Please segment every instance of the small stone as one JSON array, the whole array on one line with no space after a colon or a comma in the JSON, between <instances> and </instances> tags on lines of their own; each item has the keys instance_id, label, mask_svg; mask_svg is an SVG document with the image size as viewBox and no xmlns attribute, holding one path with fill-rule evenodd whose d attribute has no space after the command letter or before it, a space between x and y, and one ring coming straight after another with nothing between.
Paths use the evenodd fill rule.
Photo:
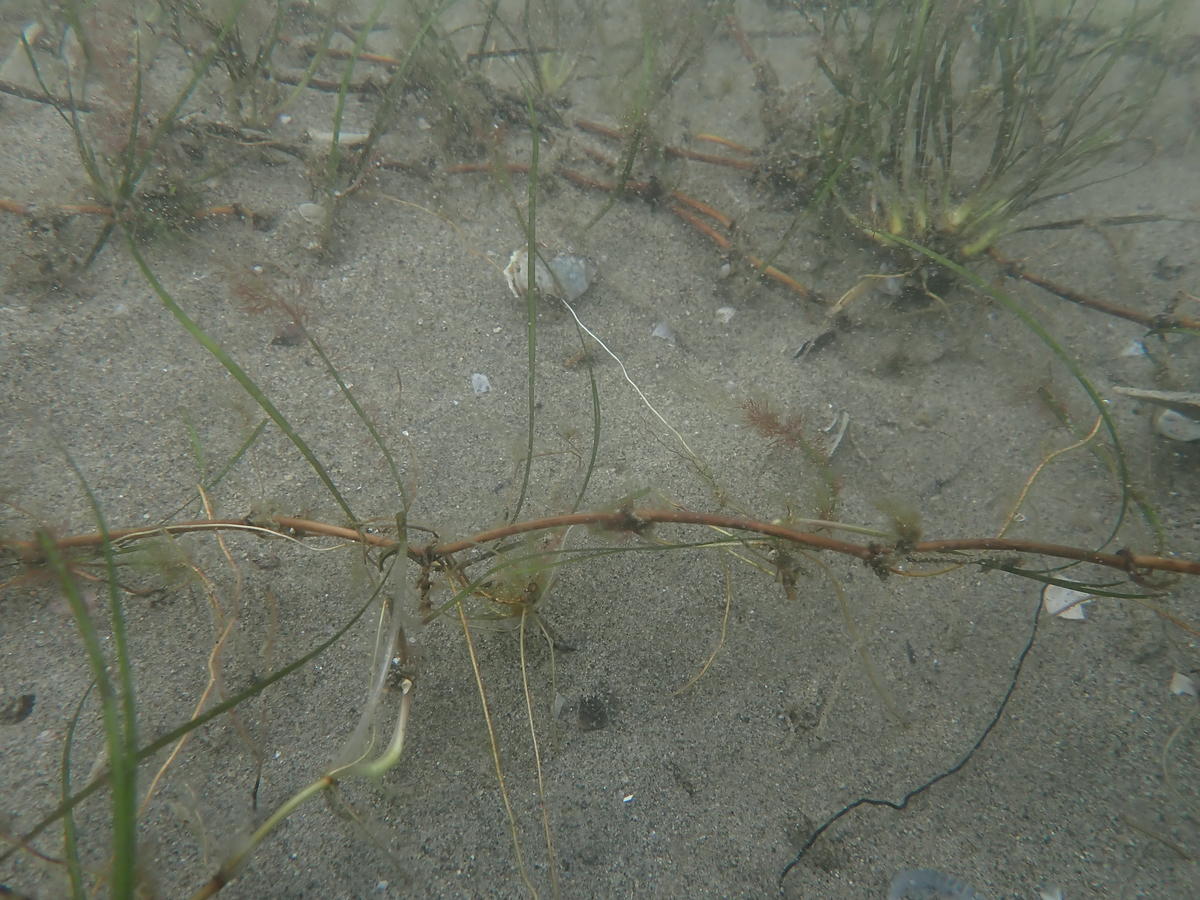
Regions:
<instances>
[{"instance_id":1,"label":"small stone","mask_svg":"<svg viewBox=\"0 0 1200 900\"><path fill-rule=\"evenodd\" d=\"M590 265L586 259L576 256L563 254L552 258L548 264L554 280L554 290L548 293L561 293L566 300L573 302L585 293L591 285Z\"/></svg>"},{"instance_id":2,"label":"small stone","mask_svg":"<svg viewBox=\"0 0 1200 900\"><path fill-rule=\"evenodd\" d=\"M485 374L479 373L474 373L470 376L471 386L473 391L477 396L491 391L490 379Z\"/></svg>"}]
</instances>

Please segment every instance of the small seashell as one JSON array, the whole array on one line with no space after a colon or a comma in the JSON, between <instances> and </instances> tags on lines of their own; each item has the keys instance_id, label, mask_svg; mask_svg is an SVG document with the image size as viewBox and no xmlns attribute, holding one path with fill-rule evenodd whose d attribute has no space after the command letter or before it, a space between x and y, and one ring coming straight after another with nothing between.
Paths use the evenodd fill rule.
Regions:
<instances>
[{"instance_id":1,"label":"small seashell","mask_svg":"<svg viewBox=\"0 0 1200 900\"><path fill-rule=\"evenodd\" d=\"M726 325L732 320L736 313L736 309L729 306L722 306L716 310L716 318L721 324Z\"/></svg>"},{"instance_id":2,"label":"small seashell","mask_svg":"<svg viewBox=\"0 0 1200 900\"><path fill-rule=\"evenodd\" d=\"M1122 386L1114 386L1113 392L1151 404L1159 408L1153 419L1154 430L1161 436L1175 441L1200 441L1200 392L1146 390Z\"/></svg>"},{"instance_id":3,"label":"small seashell","mask_svg":"<svg viewBox=\"0 0 1200 900\"><path fill-rule=\"evenodd\" d=\"M319 204L308 202L302 203L298 206L298 211L301 217L310 223L317 224L323 221L324 217L324 208Z\"/></svg>"},{"instance_id":4,"label":"small seashell","mask_svg":"<svg viewBox=\"0 0 1200 900\"><path fill-rule=\"evenodd\" d=\"M1187 442L1200 440L1200 420L1184 414L1174 409L1169 408L1161 410L1154 418L1154 429L1161 436L1171 440Z\"/></svg>"},{"instance_id":5,"label":"small seashell","mask_svg":"<svg viewBox=\"0 0 1200 900\"><path fill-rule=\"evenodd\" d=\"M559 254L549 258L541 257L536 261L535 274L537 286L544 295L573 302L586 292L594 279L593 265L586 258L569 254ZM503 270L510 292L519 298L524 296L528 283L528 254L525 247L512 252L508 265Z\"/></svg>"},{"instance_id":6,"label":"small seashell","mask_svg":"<svg viewBox=\"0 0 1200 900\"><path fill-rule=\"evenodd\" d=\"M490 379L485 374L479 373L473 373L470 377L471 386L473 391L477 396L491 391Z\"/></svg>"}]
</instances>

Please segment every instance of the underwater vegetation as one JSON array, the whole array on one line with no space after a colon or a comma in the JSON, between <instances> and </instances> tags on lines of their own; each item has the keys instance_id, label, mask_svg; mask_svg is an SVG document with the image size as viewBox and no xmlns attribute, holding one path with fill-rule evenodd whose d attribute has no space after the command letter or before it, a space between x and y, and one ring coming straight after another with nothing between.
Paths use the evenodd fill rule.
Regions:
<instances>
[{"instance_id":1,"label":"underwater vegetation","mask_svg":"<svg viewBox=\"0 0 1200 900\"><path fill-rule=\"evenodd\" d=\"M1200 843L1193 807L1200 780L1196 703L1199 326L1188 128L1180 119L1200 40L1185 3L914 0L887 3L309 2L70 2L17 4L2 20L5 262L3 530L0 534L1 891L17 896L266 896L276 893L727 896L739 890L799 896L1028 893L1039 883L1135 890L1188 885ZM1177 178L1177 206L1134 205L1116 187L1148 172Z\"/></svg>"},{"instance_id":2,"label":"underwater vegetation","mask_svg":"<svg viewBox=\"0 0 1200 900\"><path fill-rule=\"evenodd\" d=\"M1122 19L1107 15L1101 4L1069 3L1056 10L1034 2L965 4L916 1L868 5L867 12L831 7L817 23L823 50L817 61L838 96L837 106L816 131L822 159L849 162L848 172L833 185L837 203L882 242L901 237L965 259L980 255L1018 225L1021 215L1100 176L1100 165L1138 142L1144 155L1153 152L1140 128L1167 71L1147 50L1163 40L1172 2L1136 3Z\"/></svg>"}]
</instances>

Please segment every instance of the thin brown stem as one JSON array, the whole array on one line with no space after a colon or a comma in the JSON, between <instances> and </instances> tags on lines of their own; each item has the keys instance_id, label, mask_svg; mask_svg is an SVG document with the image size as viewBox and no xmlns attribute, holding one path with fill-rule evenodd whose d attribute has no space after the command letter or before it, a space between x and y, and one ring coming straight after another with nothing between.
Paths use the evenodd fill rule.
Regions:
<instances>
[{"instance_id":1,"label":"thin brown stem","mask_svg":"<svg viewBox=\"0 0 1200 900\"><path fill-rule=\"evenodd\" d=\"M749 171L757 170L759 167L756 161L705 153L668 145L663 147L663 152L669 156L688 159ZM614 140L623 141L628 137L622 130L588 120L579 119L574 123L580 130ZM738 150L746 150L737 144Z\"/></svg>"},{"instance_id":2,"label":"thin brown stem","mask_svg":"<svg viewBox=\"0 0 1200 900\"><path fill-rule=\"evenodd\" d=\"M666 155L678 158L682 158L746 171L756 171L759 167L758 163L753 160L736 158L690 150L690 149L671 146L667 146L663 148Z\"/></svg>"},{"instance_id":3,"label":"thin brown stem","mask_svg":"<svg viewBox=\"0 0 1200 900\"><path fill-rule=\"evenodd\" d=\"M1017 261L1003 256L993 248L988 250L989 257L1000 266L1006 275L1023 280L1063 299L1103 313L1138 323L1153 331L1164 331L1174 329L1200 330L1200 320L1167 313L1151 314L1127 308L1108 301L1086 295L1071 288L1023 269Z\"/></svg>"},{"instance_id":4,"label":"thin brown stem","mask_svg":"<svg viewBox=\"0 0 1200 900\"><path fill-rule=\"evenodd\" d=\"M860 544L817 533L800 531L785 524L725 514L676 509L637 508L614 511L579 512L528 520L485 530L465 539L420 547L408 547L408 557L424 565L472 548L488 545L517 535L576 526L589 526L609 531L637 534L656 524L692 525L758 534L816 550L825 550L853 557L877 568L886 568L901 559L955 552L987 552L1034 555L1089 563L1137 576L1152 571L1200 576L1200 560L1137 554L1124 549L1111 553L1031 540L990 537L921 541L901 548L883 543ZM112 530L107 535L114 544L169 534L222 530L241 530L265 536L294 540L318 536L356 542L386 550L401 546L394 537L308 519L278 516L267 523L238 519L189 521L153 527ZM55 542L59 550L95 549L103 545L104 535L96 533L64 537ZM41 554L37 541L5 541L0 547L29 563L40 562Z\"/></svg>"},{"instance_id":5,"label":"thin brown stem","mask_svg":"<svg viewBox=\"0 0 1200 900\"><path fill-rule=\"evenodd\" d=\"M752 254L742 253L743 258L762 275L778 282L805 299L814 300L820 299L811 289L776 267L767 263L762 259ZM671 211L701 233L708 237L722 249L731 252L735 250L732 241L690 212L676 205L671 205Z\"/></svg>"}]
</instances>

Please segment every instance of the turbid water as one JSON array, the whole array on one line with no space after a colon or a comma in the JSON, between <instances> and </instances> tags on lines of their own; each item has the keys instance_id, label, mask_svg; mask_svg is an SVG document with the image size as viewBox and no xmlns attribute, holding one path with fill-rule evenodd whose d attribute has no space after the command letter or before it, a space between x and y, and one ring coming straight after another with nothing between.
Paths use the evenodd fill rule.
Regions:
<instances>
[{"instance_id":1,"label":"turbid water","mask_svg":"<svg viewBox=\"0 0 1200 900\"><path fill-rule=\"evenodd\" d=\"M325 231L320 194L343 59L321 62L328 89L305 88L260 131L236 131L228 79L216 68L200 83L158 162L209 208L238 203L240 211L146 236L138 246L166 290L258 383L318 455L358 515L392 519L400 501L381 457L312 349L261 297L270 290L302 308L307 325L397 454L416 491L408 521L455 539L511 516L521 482L528 400L527 311L501 271L526 240L527 174L479 171L532 158L513 56L490 51L553 40L555 95L541 110L537 241L585 261L593 280L574 308L619 364L550 297L538 313L535 463L524 518L571 508L591 453L593 368L603 428L585 509L647 490L691 508L813 517L832 482L840 521L887 529L890 509L916 509L926 537L994 536L1040 462L1088 432L1097 412L1049 347L992 297L951 285L940 300L893 296L894 281L864 292L831 324L826 305L896 263L837 216L800 218L794 195L744 170L647 150L632 161L631 177L657 185L658 202L587 189L561 169L613 181L592 150L622 163L623 145L573 123L628 124L644 64L663 72L702 13L683 5L658 14L633 4L568 4L528 25L506 3L459 93L413 77L368 167ZM932 578L880 577L855 561L798 558L795 595L744 563L749 549L610 554L563 568L539 612L572 649L550 655L538 634L524 648L551 832L563 896L762 897L780 892L779 876L815 827L857 797L899 798L953 765L974 745L1006 692L1040 598L1040 583L968 567ZM969 764L898 811L862 807L830 829L781 884L787 897L883 898L897 871L938 869L986 897L1032 897L1054 884L1068 897L1195 896L1200 749L1195 697L1169 691L1173 676L1198 670L1195 635L1134 601L1097 599L1082 622L1045 617L1006 712ZM265 415L161 304L117 234L84 271L68 263L91 248L102 222L52 207L96 202L69 129L16 62L0 105L0 198L38 213L0 217L6 284L0 310L5 537L95 531L69 452L114 528L203 516L195 488L233 456ZM346 781L333 802L311 801L269 836L224 897L524 896L463 634L452 616L414 629L416 688L404 759L379 782ZM163 590L125 596L143 742L187 720L204 695L219 622L238 616L221 648L225 675L206 701L242 689L328 638L371 594L356 549L324 551L236 535L179 539L170 580L152 567L121 576L130 588ZM187 896L281 803L324 771L355 723L367 687L373 623L365 620L302 670L197 732L169 766L138 826L143 873L159 896ZM1028 221L1085 220L1080 228L1012 235L999 248L1031 271L1132 308L1200 316L1196 223L1200 208L1194 64L1170 69L1139 144L1103 163L1091 185L1041 205ZM1146 328L1065 302L977 267L1032 312L1110 401L1132 483L1155 509L1169 551L1200 558L1200 446L1156 436L1149 407L1111 387L1198 389L1200 348L1194 337L1145 338ZM0 726L2 831L20 835L59 802L63 739L91 677L72 618L51 581L9 584L0 603L0 698L13 721ZM718 16L698 55L648 113L652 143L749 160L706 134L753 148L765 142L754 70ZM515 628L478 623L474 633L530 882L545 896L552 888ZM1109 540L1122 502L1105 433L1046 465L1007 534L1092 548ZM271 425L211 492L214 517L285 514L342 522L346 518L289 441ZM773 66L796 117L814 116L828 91L800 5L748 2L735 7L751 46ZM130 96L128 11L100 4L107 43L84 115L103 152L116 153ZM734 249L769 261L825 298L818 303L755 271L670 210L677 189L735 219ZM764 399L826 449L845 422L829 483L785 441L766 442L746 423L745 402ZM63 867L21 852L0 866L4 886L36 897L64 895ZM168 106L187 70L163 16L146 87L149 108ZM34 52L51 59L60 23L36 2L11 2L0 13L0 47L17 56L21 30L39 20L47 30ZM443 10L435 30L463 61L480 47L490 3ZM283 18L276 72L300 78L323 24L294 12ZM74 735L74 786L104 766L102 727L89 704ZM77 816L88 873L106 864L108 804L97 796ZM416 30L389 8L365 46L401 59ZM370 90L349 93L340 130L368 133L382 101ZM1200 591L1186 580L1157 602L1183 623L1200 622ZM1109 547L1154 551L1151 529L1132 508ZM386 66L359 60L351 80L386 82ZM1135 213L1173 219L1118 227L1100 220ZM57 825L34 844L52 858L63 853ZM372 10L364 4L340 19L356 37ZM568 546L633 546L573 531ZM242 38L261 36L270 19L257 9ZM107 594L84 581L84 596L103 613ZM708 467L709 481L684 457L680 437ZM143 793L167 751L141 767Z\"/></svg>"}]
</instances>

